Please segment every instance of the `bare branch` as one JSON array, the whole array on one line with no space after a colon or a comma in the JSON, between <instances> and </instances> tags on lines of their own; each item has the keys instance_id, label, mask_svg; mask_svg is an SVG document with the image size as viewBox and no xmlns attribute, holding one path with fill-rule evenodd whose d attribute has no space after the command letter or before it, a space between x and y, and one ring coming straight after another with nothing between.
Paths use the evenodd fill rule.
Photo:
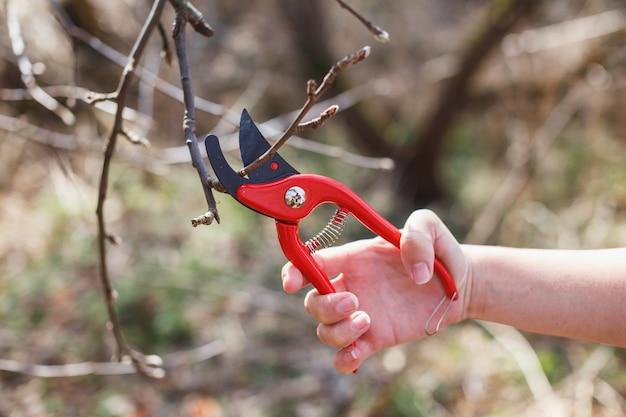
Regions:
<instances>
[{"instance_id":1,"label":"bare branch","mask_svg":"<svg viewBox=\"0 0 626 417\"><path fill-rule=\"evenodd\" d=\"M104 57L114 63L122 67L126 66L126 56L83 29L74 25L59 6L55 0L49 0L56 17L70 36L75 39L87 45ZM182 102L184 98L182 90L178 87L162 79L152 72L137 64L135 71L135 76L154 85L156 90L177 101ZM238 121L238 115L229 113L226 108L221 105L199 97L194 97L196 109L214 115L223 117L231 121L233 125L237 125ZM97 96L96 102L100 101L101 97ZM103 100L110 99L103 96Z\"/></svg>"},{"instance_id":2,"label":"bare branch","mask_svg":"<svg viewBox=\"0 0 626 417\"><path fill-rule=\"evenodd\" d=\"M162 42L161 57L166 63L169 67L173 65L173 58L171 49L169 44L168 37L167 33L163 25L160 22L157 27L160 37Z\"/></svg>"},{"instance_id":3,"label":"bare branch","mask_svg":"<svg viewBox=\"0 0 626 417\"><path fill-rule=\"evenodd\" d=\"M331 87L334 80L338 75L350 66L361 62L369 56L370 50L370 46L365 46L356 52L346 56L332 66L328 73L324 77L321 85L317 86L316 82L311 80L307 82L307 100L285 132L266 152L249 165L240 170L240 175L244 176L258 167L275 155L280 147L293 135L298 131L300 123L304 117L317 102L326 91Z\"/></svg>"},{"instance_id":4,"label":"bare branch","mask_svg":"<svg viewBox=\"0 0 626 417\"><path fill-rule=\"evenodd\" d=\"M289 140L286 144L295 148L335 158L339 158L347 163L362 167L378 169L390 169L389 158L373 158L352 154L335 146L331 146L316 142L294 135ZM389 93L389 83L383 79L366 85L362 84L328 99L320 101L313 106L310 111L322 113L325 108L334 105L338 106L338 112L344 111L360 102ZM266 137L280 137L285 129L298 114L299 110L295 110L257 124L259 128ZM158 150L159 157L164 163L173 164L188 163L190 159L188 150L186 146L178 146ZM222 141L222 149L226 152L238 149L238 142L235 137L236 133L225 133L225 126L220 134L215 133ZM230 119L219 121L218 125L231 123ZM255 101L253 96L251 102Z\"/></svg>"},{"instance_id":5,"label":"bare branch","mask_svg":"<svg viewBox=\"0 0 626 417\"><path fill-rule=\"evenodd\" d=\"M107 245L109 234L106 230L104 208L108 187L109 171L115 148L118 135L123 133L123 118L122 114L124 109L127 95L135 72L136 64L143 52L153 29L157 24L166 0L155 0L149 15L134 45L115 93L115 99L117 106L113 127L107 139L99 186L98 202L96 211L98 222L98 235L100 278L108 313L110 326L117 344L117 358L130 357L137 371L148 376L159 377L158 372L150 372L145 363L143 355L131 349L126 343L115 308L116 294L112 287L107 268Z\"/></svg>"},{"instance_id":6,"label":"bare branch","mask_svg":"<svg viewBox=\"0 0 626 417\"><path fill-rule=\"evenodd\" d=\"M318 99L331 87L334 80L338 75L349 67L360 62L369 57L371 49L369 46L365 46L354 53L346 56L332 66L331 68L324 78L321 85L317 89L315 92L315 98Z\"/></svg>"},{"instance_id":7,"label":"bare branch","mask_svg":"<svg viewBox=\"0 0 626 417\"><path fill-rule=\"evenodd\" d=\"M95 104L104 101L112 100L115 101L117 97L118 93L117 92L109 93L99 93L91 91L88 91L84 97L84 101L88 104Z\"/></svg>"},{"instance_id":8,"label":"bare branch","mask_svg":"<svg viewBox=\"0 0 626 417\"><path fill-rule=\"evenodd\" d=\"M197 9L187 0L170 0L170 2L182 20L180 21L188 23L193 27L195 31L207 37L212 36L214 32L210 25L205 20L201 12ZM183 29L183 26L178 26L177 29ZM173 35L176 36L176 27Z\"/></svg>"},{"instance_id":9,"label":"bare branch","mask_svg":"<svg viewBox=\"0 0 626 417\"><path fill-rule=\"evenodd\" d=\"M147 147L149 147L150 143L148 139L141 136L132 131L122 128L120 132L124 137L126 137L131 144L140 145Z\"/></svg>"},{"instance_id":10,"label":"bare branch","mask_svg":"<svg viewBox=\"0 0 626 417\"><path fill-rule=\"evenodd\" d=\"M338 4L349 12L361 22L365 25L368 30L372 33L377 40L384 43L389 41L390 39L388 32L382 29L369 20L365 18L350 6L342 0L336 0Z\"/></svg>"},{"instance_id":11,"label":"bare branch","mask_svg":"<svg viewBox=\"0 0 626 417\"><path fill-rule=\"evenodd\" d=\"M219 183L209 174L200 151L196 134L196 125L195 100L186 48L185 27L187 23L191 23L195 30L207 36L212 35L212 31L200 13L189 2L181 0L169 0L174 8L176 13L173 31L173 35L179 66L185 111L183 122L183 129L186 143L190 154L193 167L197 170L201 182L208 208L206 213L198 218L191 220L194 227L200 224L211 224L215 219L219 224L220 220L215 198L212 191L213 185Z\"/></svg>"},{"instance_id":12,"label":"bare branch","mask_svg":"<svg viewBox=\"0 0 626 417\"><path fill-rule=\"evenodd\" d=\"M30 140L60 149L71 150L79 149L93 153L101 153L101 146L79 140L76 136L55 132L30 124L24 120L0 115L0 130L10 131ZM371 169L391 170L394 166L394 161L388 158L367 157L349 152L339 147L312 141L301 137L297 133L289 139L287 144L297 149L339 159L350 165ZM118 152L116 157L139 168L161 176L163 173L161 166L166 165L187 163L191 161L187 145L168 148L158 149L155 155L156 159L137 153ZM310 111L321 111L326 106L338 105L338 113L362 101L388 92L388 85L384 80L359 86L326 100L317 103ZM282 127L296 116L297 110L260 123L259 128L269 137L275 137L284 133ZM56 98L75 98L83 101L90 91L80 87L58 86L43 87L47 93ZM33 99L27 89L0 89L0 101L19 101ZM255 102L266 84L262 81L261 86L251 86L252 93L243 95L231 109L241 108L241 103ZM116 106L114 102L107 100L94 103L96 109L111 115L116 114ZM123 111L124 121L138 122L142 114L126 106ZM231 117L221 118L213 130L227 131L228 125L235 126ZM219 192L225 192L216 179L212 178L212 188ZM236 114L233 110L224 110L229 114ZM227 140L229 135L218 135ZM195 110L201 110L202 106L198 106Z\"/></svg>"},{"instance_id":13,"label":"bare branch","mask_svg":"<svg viewBox=\"0 0 626 417\"><path fill-rule=\"evenodd\" d=\"M66 134L52 131L33 124L28 123L25 119L19 118L14 118L0 114L0 129L17 134L39 143L59 149L68 150L75 150L79 148L75 135Z\"/></svg>"},{"instance_id":14,"label":"bare branch","mask_svg":"<svg viewBox=\"0 0 626 417\"><path fill-rule=\"evenodd\" d=\"M337 113L338 109L338 105L334 105L328 108L317 117L307 122L300 123L293 134L297 134L307 129L315 129L319 127L327 120L333 117Z\"/></svg>"},{"instance_id":15,"label":"bare branch","mask_svg":"<svg viewBox=\"0 0 626 417\"><path fill-rule=\"evenodd\" d=\"M30 364L11 360L0 359L0 370L43 378L60 378L93 375L124 375L138 373L135 365L129 360L117 362L88 362L53 365ZM155 355L144 356L144 362L148 367L162 371L156 373L163 375L162 370L169 370L198 363L209 359L223 353L224 347L222 341L213 341L193 349L170 353L162 358Z\"/></svg>"},{"instance_id":16,"label":"bare branch","mask_svg":"<svg viewBox=\"0 0 626 417\"><path fill-rule=\"evenodd\" d=\"M21 75L22 81L30 93L34 100L50 111L62 120L67 125L73 125L76 121L75 115L67 108L62 105L47 93L38 85L32 69L32 63L25 53L25 45L22 37L20 24L12 2L6 2L6 9L7 26L13 52L17 58L17 62Z\"/></svg>"},{"instance_id":17,"label":"bare branch","mask_svg":"<svg viewBox=\"0 0 626 417\"><path fill-rule=\"evenodd\" d=\"M214 219L219 220L212 195L211 189L219 191L224 189L218 181L209 175L197 146L193 142L198 140L195 135L195 110L201 110L211 114L221 116L233 125L237 124L237 117L224 107L193 95L192 89L185 91L159 78L154 74L137 65L136 72L140 78L151 80L157 90L179 101L185 102L186 112L184 126L188 151L191 156L192 164L197 168L203 184L210 184L208 189L204 190L209 208L208 212L192 221L192 224L205 224ZM314 81L308 88L307 95L313 95L313 100L303 108L291 127L292 131L282 135L283 142L295 133L300 132L307 127L317 127L332 115L329 114L301 125L302 118L319 99L322 94L331 86L335 77L349 66L362 60L369 54L369 47L365 47L357 53L347 56L332 67L319 88ZM71 36L87 44L107 58L122 66L123 56L117 51L110 47L80 28L73 25L68 19L64 18L61 9L55 8L58 18ZM189 18L201 26L204 20L196 9L187 2L182 0L169 0L175 9L179 11L180 17L179 22ZM345 160L360 165L364 163L367 166L388 168L389 164L384 160L382 164L376 161L362 161L358 155L354 155L357 159L350 156ZM94 103L110 100L114 98L114 94L102 94L92 93L87 96L86 101ZM181 80L184 87L191 79L187 63L181 67ZM175 38L184 37L183 24L176 23L174 27ZM183 59L179 55L179 65L187 61L184 43L177 45L177 55L182 46ZM207 24L208 30L202 31L207 35L213 31ZM193 138L190 142L188 136L193 130ZM274 152L281 146L282 142L275 148ZM321 150L326 155L329 151ZM329 154L335 154L334 150Z\"/></svg>"}]
</instances>

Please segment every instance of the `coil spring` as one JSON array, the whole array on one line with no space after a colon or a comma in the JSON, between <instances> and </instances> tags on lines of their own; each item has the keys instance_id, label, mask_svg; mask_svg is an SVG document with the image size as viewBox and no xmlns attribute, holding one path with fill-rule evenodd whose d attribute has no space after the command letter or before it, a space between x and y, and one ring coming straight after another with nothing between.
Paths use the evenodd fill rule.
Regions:
<instances>
[{"instance_id":1,"label":"coil spring","mask_svg":"<svg viewBox=\"0 0 626 417\"><path fill-rule=\"evenodd\" d=\"M317 235L305 242L305 244L312 253L332 246L342 233L348 217L350 213L341 209L337 209L334 214L326 225Z\"/></svg>"}]
</instances>

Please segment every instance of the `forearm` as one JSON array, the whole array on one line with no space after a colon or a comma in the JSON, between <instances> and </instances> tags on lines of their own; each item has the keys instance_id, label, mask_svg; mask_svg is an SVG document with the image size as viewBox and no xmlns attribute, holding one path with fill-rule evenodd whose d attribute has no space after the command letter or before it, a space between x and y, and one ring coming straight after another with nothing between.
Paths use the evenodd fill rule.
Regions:
<instances>
[{"instance_id":1,"label":"forearm","mask_svg":"<svg viewBox=\"0 0 626 417\"><path fill-rule=\"evenodd\" d=\"M588 250L547 250L517 249L482 246L464 246L470 265L471 276L468 282L468 303L466 307L466 317L508 324L522 330L593 341L626 347L626 249Z\"/></svg>"}]
</instances>

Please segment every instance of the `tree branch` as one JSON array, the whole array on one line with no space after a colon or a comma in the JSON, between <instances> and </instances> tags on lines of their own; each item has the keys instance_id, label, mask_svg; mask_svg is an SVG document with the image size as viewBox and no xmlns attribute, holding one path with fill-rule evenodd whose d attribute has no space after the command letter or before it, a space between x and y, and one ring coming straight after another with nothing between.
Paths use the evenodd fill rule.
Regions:
<instances>
[{"instance_id":1,"label":"tree branch","mask_svg":"<svg viewBox=\"0 0 626 417\"><path fill-rule=\"evenodd\" d=\"M389 41L390 39L388 32L382 29L369 20L364 17L360 14L354 9L342 0L336 0L338 4L349 12L361 22L374 36L377 40L384 43Z\"/></svg>"},{"instance_id":2,"label":"tree branch","mask_svg":"<svg viewBox=\"0 0 626 417\"><path fill-rule=\"evenodd\" d=\"M49 0L56 18L71 37L85 44L110 61L122 67L126 65L126 61L127 57L119 51L104 43L98 38L78 26L74 25L57 3L56 0ZM169 83L150 71L137 64L135 71L135 76L153 84L156 90L173 99L182 103L184 98L182 90L173 84ZM194 98L197 111L200 110L210 114L227 118L233 125L237 125L238 121L238 115L230 115L225 108L221 105L199 97ZM76 97L84 100L86 97Z\"/></svg>"},{"instance_id":3,"label":"tree branch","mask_svg":"<svg viewBox=\"0 0 626 417\"><path fill-rule=\"evenodd\" d=\"M14 118L0 115L0 129L18 134L26 139L60 149L69 150L82 150L94 154L101 154L101 146L97 144L78 140L76 135L59 133L31 124L20 118ZM289 139L288 144L297 149L339 159L350 165L371 169L392 170L395 163L389 158L369 157L347 151L339 146L328 145L296 136L303 129L299 128L297 133ZM158 149L152 157L139 153L116 152L116 158L139 168L160 175L160 166L187 163L191 161L187 145ZM344 111L362 101L380 95L386 94L386 82L379 82L373 84L361 85L331 98L317 103L311 110L337 107ZM80 87L68 86L47 86L43 89L54 98L73 98L84 101L89 90ZM284 133L281 127L294 117L297 110L265 121L258 126L268 137L275 137ZM0 101L20 101L33 99L28 90L23 89L0 89ZM93 104L96 109L110 115L116 114L116 107L113 101L104 101ZM123 111L124 122L139 122L141 115L131 108L125 107ZM226 130L226 126L220 127L222 123L230 125L233 121L229 118L222 118L213 130ZM248 100L257 101L254 97L240 98L249 104ZM318 118L298 125L314 124ZM234 104L231 108L240 108L241 104ZM235 113L229 109L228 113ZM229 138L227 134L223 139Z\"/></svg>"},{"instance_id":4,"label":"tree branch","mask_svg":"<svg viewBox=\"0 0 626 417\"><path fill-rule=\"evenodd\" d=\"M331 86L336 76L352 65L359 63L368 57L370 52L370 47L366 46L354 53L346 56L332 66L323 79L322 84L318 86L314 80L307 81L307 99L303 106L289 126L279 139L262 155L253 162L240 171L240 175L244 176L258 167L275 155L280 147L293 135L301 130L303 126L300 124L303 118L318 101L321 97ZM337 110L336 106L332 106L320 115L320 123L311 123L311 125L317 127L325 120L331 117L335 114Z\"/></svg>"},{"instance_id":5,"label":"tree branch","mask_svg":"<svg viewBox=\"0 0 626 417\"><path fill-rule=\"evenodd\" d=\"M122 115L129 89L133 80L137 62L141 57L152 31L158 23L164 4L166 0L155 0L149 15L136 41L130 54L114 96L117 108L112 129L107 139L106 144L100 179L98 201L96 212L98 221L98 235L100 278L104 294L110 324L117 346L117 359L120 360L126 356L130 357L137 371L148 376L158 377L162 375L145 364L144 356L129 347L126 342L121 328L115 307L117 295L112 287L107 268L107 242L109 238L106 227L104 208L108 187L109 173L118 135L123 133L123 119Z\"/></svg>"},{"instance_id":6,"label":"tree branch","mask_svg":"<svg viewBox=\"0 0 626 417\"><path fill-rule=\"evenodd\" d=\"M20 73L23 82L33 99L58 117L67 125L73 125L76 121L75 115L69 110L48 94L38 85L32 69L32 64L25 52L25 46L21 31L21 27L12 2L6 2L6 10L7 26L13 52L17 58L17 62Z\"/></svg>"},{"instance_id":7,"label":"tree branch","mask_svg":"<svg viewBox=\"0 0 626 417\"><path fill-rule=\"evenodd\" d=\"M213 32L198 10L193 7L189 2L182 0L169 0L175 10L175 20L173 30L174 43L178 59L185 110L183 121L183 130L186 143L190 154L193 167L197 170L208 207L206 213L191 220L192 224L195 227L201 224L210 225L214 220L219 223L220 219L212 189L219 191L225 191L217 179L211 176L205 164L199 148L196 133L196 124L195 101L186 47L185 27L188 22L199 33L205 36L211 36Z\"/></svg>"},{"instance_id":8,"label":"tree branch","mask_svg":"<svg viewBox=\"0 0 626 417\"><path fill-rule=\"evenodd\" d=\"M137 369L132 362L87 362L53 365L33 364L4 359L0 359L0 371L10 372L42 378L60 378L93 375L123 375L136 373ZM222 341L213 341L193 349L175 352L165 355L162 359L154 354L144 357L145 366L152 368L154 372L162 375L164 370L169 370L204 361L220 354L225 350Z\"/></svg>"}]
</instances>

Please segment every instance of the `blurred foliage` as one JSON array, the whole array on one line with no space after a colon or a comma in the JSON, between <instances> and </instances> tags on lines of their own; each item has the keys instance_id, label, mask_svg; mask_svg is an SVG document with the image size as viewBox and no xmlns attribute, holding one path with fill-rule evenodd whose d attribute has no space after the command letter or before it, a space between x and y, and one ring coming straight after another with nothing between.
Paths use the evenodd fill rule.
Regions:
<instances>
[{"instance_id":1,"label":"blurred foliage","mask_svg":"<svg viewBox=\"0 0 626 417\"><path fill-rule=\"evenodd\" d=\"M243 208L226 195L218 195L222 224L192 229L189 220L206 210L196 173L189 163L163 162L186 152L181 133L182 106L145 81L136 85L131 105L145 116L127 124L150 139L153 147L141 150L121 142L113 165L106 209L109 230L123 241L109 250L109 269L120 300L117 305L128 342L147 354L181 353L220 339L224 352L205 361L192 361L170 370L162 381L148 381L136 375L39 378L7 372L0 373L0 416L292 416L622 416L626 411L626 355L622 349L528 334L511 349L509 330L472 322L450 327L436 337L383 352L367 360L357 375L339 375L332 367L333 352L315 338L315 324L302 309L302 296L283 295L278 274L284 261L275 236L273 221ZM526 183L488 224L494 228L480 243L538 247L587 248L625 245L626 237L626 192L624 95L625 75L624 22L618 1L548 1L514 28L515 35L507 36L489 55L472 80L469 98L446 133L438 178L445 186L444 198L431 203L462 241L472 230L514 168L516 160L535 142L545 145L519 170ZM104 112L78 102L73 109L78 118L76 126L67 127L33 101L8 99L8 94L23 88L5 25L0 27L0 174L0 359L43 365L108 361L115 350L98 279L95 206L102 157L100 149L113 120ZM366 87L357 107L373 131L394 149L417 140L440 93L490 9L506 2L397 0L393 2L367 0L352 4L391 34L390 44L375 44L369 33L334 2L323 5L312 24L331 59L320 62L323 68L365 44L372 44L372 57L339 76L349 92ZM212 39L187 36L196 95L232 109L235 115L246 106L259 122L298 108L305 100L304 80L321 75L298 46L285 1L255 2L220 0L195 3L217 32ZM9 1L18 4L27 54L42 72L36 76L42 86L69 85L75 64L77 85L103 93L114 89L122 69L80 42L73 48L43 0ZM289 147L280 152L300 170L328 175L348 184L400 227L407 212L393 173L349 164L341 159ZM76 23L125 55L129 50L148 11L148 2L67 0L62 4ZM341 112L322 128L303 134L312 141L359 153L364 145ZM179 85L178 71L161 64L160 42L155 36L142 64L173 85ZM200 111L197 128L202 134L219 128L225 137L237 128L219 117ZM326 221L331 209L326 206L302 224L303 237L314 235ZM606 12L616 20L594 21L567 33L561 24ZM341 242L371 236L354 220L350 221ZM586 88L569 112L561 106L572 90ZM561 128L551 131L544 125L555 114L564 118ZM300 1L290 7L312 7L316 0ZM172 9L165 7L164 26L172 21ZM0 4L0 21L6 21L6 2ZM523 39L530 51L515 53ZM541 49L556 37L557 46ZM70 149L46 142L55 139ZM614 30L592 34L614 24Z\"/></svg>"}]
</instances>

